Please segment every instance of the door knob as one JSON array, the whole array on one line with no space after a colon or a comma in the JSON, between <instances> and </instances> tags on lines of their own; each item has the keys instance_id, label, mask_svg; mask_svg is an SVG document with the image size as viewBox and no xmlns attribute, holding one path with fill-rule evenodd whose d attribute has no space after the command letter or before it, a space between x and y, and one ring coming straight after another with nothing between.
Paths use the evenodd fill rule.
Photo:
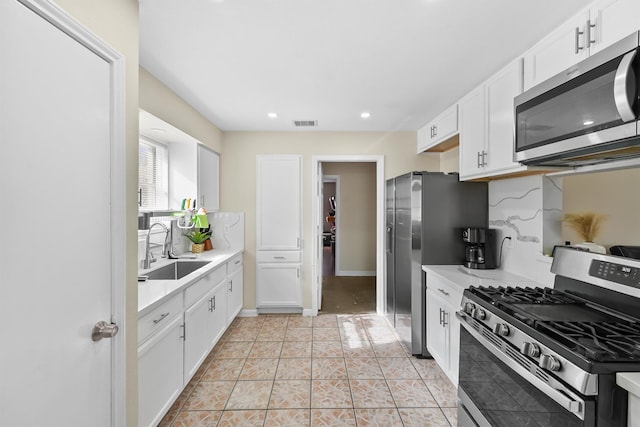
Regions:
<instances>
[{"instance_id":1,"label":"door knob","mask_svg":"<svg viewBox=\"0 0 640 427\"><path fill-rule=\"evenodd\" d=\"M118 327L116 324L108 323L104 321L98 321L92 330L92 334L91 336L93 341L98 341L104 338L110 338L115 336L118 332Z\"/></svg>"}]
</instances>

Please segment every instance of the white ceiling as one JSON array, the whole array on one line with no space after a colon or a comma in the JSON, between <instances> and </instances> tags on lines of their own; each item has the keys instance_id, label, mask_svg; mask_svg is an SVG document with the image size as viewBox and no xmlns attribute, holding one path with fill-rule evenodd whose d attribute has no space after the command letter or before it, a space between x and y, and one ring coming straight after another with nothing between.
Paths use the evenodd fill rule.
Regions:
<instances>
[{"instance_id":1,"label":"white ceiling","mask_svg":"<svg viewBox=\"0 0 640 427\"><path fill-rule=\"evenodd\" d=\"M140 0L140 64L184 99L222 130L280 131L296 130L292 120L317 120L319 131L377 131L416 130L590 2L584 0L182 0ZM359 116L362 111L371 112L371 118L364 120ZM278 119L267 118L269 112L279 113Z\"/></svg>"}]
</instances>

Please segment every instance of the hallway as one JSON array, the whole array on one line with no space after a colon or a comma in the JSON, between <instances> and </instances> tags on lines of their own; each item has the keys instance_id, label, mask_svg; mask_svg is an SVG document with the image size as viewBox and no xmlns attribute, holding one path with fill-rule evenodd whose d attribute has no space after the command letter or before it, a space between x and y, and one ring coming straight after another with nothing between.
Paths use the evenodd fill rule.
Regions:
<instances>
[{"instance_id":1,"label":"hallway","mask_svg":"<svg viewBox=\"0 0 640 427\"><path fill-rule=\"evenodd\" d=\"M448 427L456 425L456 389L433 360L422 360L410 357L383 318L373 314L356 315L321 315L317 317L303 317L299 315L261 315L257 317L237 318L219 343L215 347L160 425L164 427L263 426L421 426Z\"/></svg>"}]
</instances>

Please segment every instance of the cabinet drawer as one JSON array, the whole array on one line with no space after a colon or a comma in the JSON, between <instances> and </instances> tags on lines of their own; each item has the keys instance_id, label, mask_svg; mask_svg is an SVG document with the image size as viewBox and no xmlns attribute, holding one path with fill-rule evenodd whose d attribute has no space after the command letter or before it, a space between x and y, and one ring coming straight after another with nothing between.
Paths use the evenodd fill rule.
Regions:
<instances>
[{"instance_id":1,"label":"cabinet drawer","mask_svg":"<svg viewBox=\"0 0 640 427\"><path fill-rule=\"evenodd\" d=\"M143 342L157 330L161 329L165 325L177 316L182 314L182 292L167 301L142 317L138 321L138 342L139 344Z\"/></svg>"},{"instance_id":2,"label":"cabinet drawer","mask_svg":"<svg viewBox=\"0 0 640 427\"><path fill-rule=\"evenodd\" d=\"M292 251L288 252L282 251L259 251L257 255L257 262L262 263L280 263L278 262L289 263L294 262L296 263L301 262L301 252L297 251Z\"/></svg>"},{"instance_id":3,"label":"cabinet drawer","mask_svg":"<svg viewBox=\"0 0 640 427\"><path fill-rule=\"evenodd\" d=\"M208 273L195 283L187 288L184 292L184 307L187 308L199 300L203 296L217 285L226 279L226 270L225 266L220 266Z\"/></svg>"},{"instance_id":4,"label":"cabinet drawer","mask_svg":"<svg viewBox=\"0 0 640 427\"><path fill-rule=\"evenodd\" d=\"M243 256L244 255L240 254L230 259L227 263L227 275L231 274L237 270L242 268L243 262Z\"/></svg>"}]
</instances>

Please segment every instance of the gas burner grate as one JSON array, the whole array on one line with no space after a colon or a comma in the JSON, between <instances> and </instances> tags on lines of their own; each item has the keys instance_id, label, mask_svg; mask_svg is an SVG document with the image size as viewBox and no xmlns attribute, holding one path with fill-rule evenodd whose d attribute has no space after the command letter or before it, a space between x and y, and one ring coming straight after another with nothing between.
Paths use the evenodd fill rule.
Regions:
<instances>
[{"instance_id":1,"label":"gas burner grate","mask_svg":"<svg viewBox=\"0 0 640 427\"><path fill-rule=\"evenodd\" d=\"M563 292L549 288L511 287L474 287L473 292L492 304L581 304L581 303Z\"/></svg>"}]
</instances>

